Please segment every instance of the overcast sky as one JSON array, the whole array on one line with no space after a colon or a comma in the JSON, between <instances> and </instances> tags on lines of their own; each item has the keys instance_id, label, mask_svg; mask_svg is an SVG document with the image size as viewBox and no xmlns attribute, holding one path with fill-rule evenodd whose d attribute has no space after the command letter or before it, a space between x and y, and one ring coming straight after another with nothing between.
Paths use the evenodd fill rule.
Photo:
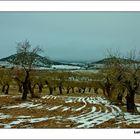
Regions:
<instances>
[{"instance_id":1,"label":"overcast sky","mask_svg":"<svg viewBox=\"0 0 140 140\"><path fill-rule=\"evenodd\" d=\"M16 52L16 43L28 39L33 46L39 45L43 50L42 55L47 56L53 59L68 60L97 60L105 57L107 48L114 50L119 49L123 53L127 52L133 48L140 49L140 12L0 12L0 58L8 56Z\"/></svg>"}]
</instances>

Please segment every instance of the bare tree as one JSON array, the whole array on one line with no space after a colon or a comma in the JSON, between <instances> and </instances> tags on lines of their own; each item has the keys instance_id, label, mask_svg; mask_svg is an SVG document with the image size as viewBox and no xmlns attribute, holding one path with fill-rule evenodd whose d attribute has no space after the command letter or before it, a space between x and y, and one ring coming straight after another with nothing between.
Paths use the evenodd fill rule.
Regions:
<instances>
[{"instance_id":1,"label":"bare tree","mask_svg":"<svg viewBox=\"0 0 140 140\"><path fill-rule=\"evenodd\" d=\"M29 41L25 40L27 41L17 43L17 54L15 59L13 63L20 66L24 71L24 80L21 80L20 77L15 76L15 79L22 84L23 90L22 99L25 100L27 99L27 94L30 92L33 98L34 96L34 94L32 88L30 74L38 58L38 53L42 50L38 47L36 47L32 49L32 47Z\"/></svg>"},{"instance_id":2,"label":"bare tree","mask_svg":"<svg viewBox=\"0 0 140 140\"><path fill-rule=\"evenodd\" d=\"M140 62L136 59L136 55L138 55L134 52L136 51L131 51L133 52L130 52L129 60L126 66L125 73L125 80L124 78L123 83L127 90L127 97L126 95L127 110L131 112L137 112L137 109L136 108L134 99L136 94L139 92L140 84Z\"/></svg>"},{"instance_id":3,"label":"bare tree","mask_svg":"<svg viewBox=\"0 0 140 140\"><path fill-rule=\"evenodd\" d=\"M4 94L8 94L9 92L10 85L12 81L11 72L12 74L12 69L1 68L0 71L0 84L2 87L2 91Z\"/></svg>"},{"instance_id":4,"label":"bare tree","mask_svg":"<svg viewBox=\"0 0 140 140\"><path fill-rule=\"evenodd\" d=\"M123 97L126 90L127 91L126 100L126 106L128 111L131 112L137 112L134 99L136 94L138 93L140 85L140 62L137 61L136 57L137 55L135 51L131 51L129 56L127 58L123 57L119 57L121 56L115 54L113 55L109 55L110 57L110 62L109 60L107 64L105 64L105 73L107 78L105 84L105 89L109 89L105 91L107 91L108 95L113 93L113 91L111 91L112 87L115 91L119 91L114 93L118 94L117 95L117 98L120 103L122 99L122 95Z\"/></svg>"}]
</instances>

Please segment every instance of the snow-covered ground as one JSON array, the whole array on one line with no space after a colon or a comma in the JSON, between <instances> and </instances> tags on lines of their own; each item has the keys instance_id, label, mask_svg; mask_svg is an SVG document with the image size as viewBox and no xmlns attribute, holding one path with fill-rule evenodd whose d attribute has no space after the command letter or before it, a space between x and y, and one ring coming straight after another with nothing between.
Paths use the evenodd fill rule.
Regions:
<instances>
[{"instance_id":1,"label":"snow-covered ground","mask_svg":"<svg viewBox=\"0 0 140 140\"><path fill-rule=\"evenodd\" d=\"M0 65L1 67L12 68L10 67L16 66L6 61L0 61Z\"/></svg>"},{"instance_id":2,"label":"snow-covered ground","mask_svg":"<svg viewBox=\"0 0 140 140\"><path fill-rule=\"evenodd\" d=\"M47 95L42 97L42 100L48 100L50 99L55 101L56 99L62 100L66 103L64 104L58 104L60 105L50 104L52 105L46 104L29 102L29 101L15 105L7 106L9 105L1 106L2 109L24 108L39 109L44 109L50 111L54 111L58 110L62 112L62 116L56 116L52 117L46 116L39 118L33 118L30 116L17 116L14 121L11 122L6 124L0 124L4 126L4 128L10 128L15 125L25 122L34 123L38 122L45 121L52 119L62 118L62 120L71 121L77 124L76 128L90 128L103 123L111 119L115 119L116 120L116 124L124 123L129 124L133 123L134 124L140 123L140 115L134 115L126 112L122 112L122 111L119 107L114 105L109 101L102 97L83 97L63 96L59 96ZM66 118L65 116L63 119L63 113L66 111L70 111L77 112L77 114L71 114ZM0 114L0 120L3 119L7 118L12 118L12 116L7 114L1 113ZM68 106L64 105L68 103L81 103L81 105L76 106L74 105ZM140 104L137 104L137 108L140 112Z\"/></svg>"},{"instance_id":3,"label":"snow-covered ground","mask_svg":"<svg viewBox=\"0 0 140 140\"><path fill-rule=\"evenodd\" d=\"M81 69L81 67L79 66L66 65L52 65L51 68L56 69Z\"/></svg>"},{"instance_id":4,"label":"snow-covered ground","mask_svg":"<svg viewBox=\"0 0 140 140\"><path fill-rule=\"evenodd\" d=\"M48 120L48 117L40 118L31 118L31 116L18 116L15 121L9 122L11 123L4 124L4 128L10 128L15 125L17 125L24 122L26 123L27 122L34 123Z\"/></svg>"}]
</instances>

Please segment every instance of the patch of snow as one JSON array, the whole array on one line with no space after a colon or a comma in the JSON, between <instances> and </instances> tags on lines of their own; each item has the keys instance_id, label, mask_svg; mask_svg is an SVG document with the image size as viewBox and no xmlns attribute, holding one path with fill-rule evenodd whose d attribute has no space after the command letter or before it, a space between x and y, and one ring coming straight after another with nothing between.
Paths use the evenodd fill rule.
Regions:
<instances>
[{"instance_id":1,"label":"patch of snow","mask_svg":"<svg viewBox=\"0 0 140 140\"><path fill-rule=\"evenodd\" d=\"M37 106L36 109L43 109L44 107L40 105L41 106Z\"/></svg>"},{"instance_id":2,"label":"patch of snow","mask_svg":"<svg viewBox=\"0 0 140 140\"><path fill-rule=\"evenodd\" d=\"M0 97L8 97L10 95L0 95Z\"/></svg>"},{"instance_id":3,"label":"patch of snow","mask_svg":"<svg viewBox=\"0 0 140 140\"><path fill-rule=\"evenodd\" d=\"M58 105L60 106L55 106L51 108L47 109L50 111L55 110L61 107L63 105Z\"/></svg>"},{"instance_id":4,"label":"patch of snow","mask_svg":"<svg viewBox=\"0 0 140 140\"><path fill-rule=\"evenodd\" d=\"M74 101L72 100L69 100L65 101L65 103L72 103Z\"/></svg>"},{"instance_id":5,"label":"patch of snow","mask_svg":"<svg viewBox=\"0 0 140 140\"><path fill-rule=\"evenodd\" d=\"M75 110L75 111L79 111L86 107L87 104L84 98L78 98L81 99L84 104L84 105Z\"/></svg>"},{"instance_id":6,"label":"patch of snow","mask_svg":"<svg viewBox=\"0 0 140 140\"><path fill-rule=\"evenodd\" d=\"M137 107L138 112L140 112L140 107Z\"/></svg>"},{"instance_id":7,"label":"patch of snow","mask_svg":"<svg viewBox=\"0 0 140 140\"><path fill-rule=\"evenodd\" d=\"M0 66L2 67L3 66L7 68L11 68L15 66L16 65L9 63L11 62L5 61L0 61Z\"/></svg>"},{"instance_id":8,"label":"patch of snow","mask_svg":"<svg viewBox=\"0 0 140 140\"><path fill-rule=\"evenodd\" d=\"M140 112L140 104L136 103L135 105L136 105L138 112Z\"/></svg>"},{"instance_id":9,"label":"patch of snow","mask_svg":"<svg viewBox=\"0 0 140 140\"><path fill-rule=\"evenodd\" d=\"M34 104L30 102L26 102L28 103L23 103L19 105L19 107L24 108L24 107L31 108L40 106L42 104Z\"/></svg>"},{"instance_id":10,"label":"patch of snow","mask_svg":"<svg viewBox=\"0 0 140 140\"><path fill-rule=\"evenodd\" d=\"M77 114L72 115L67 118L64 119L63 116L57 116L50 118L46 117L40 118L31 118L31 116L19 116L15 119L18 119L8 124L4 124L4 128L10 128L15 125L24 122L34 123L43 121L47 121L49 119L61 120L61 119L65 120L69 120L77 123L78 124L77 128L90 128L103 123L111 119L117 119L117 121L126 122L127 124L136 123L140 123L140 115L135 115L128 113L123 113L121 109L117 106L111 104L107 99L100 97L83 97L63 96L59 96L47 95L43 97L41 98L44 99L51 99L55 100L57 99L61 99L65 101L65 103L72 103L76 102L81 103L81 106L75 106L67 107L63 105L59 105L55 106L56 105L50 105L46 104L46 105L39 103L40 104L35 104L31 102L25 102L18 105L12 106L4 106L1 108L22 108L27 107L25 108L30 108L43 109L41 108L47 109L50 111L51 111L59 109L63 112L62 113L69 110L74 111L78 111L82 110L82 114L79 113ZM0 113L0 119L6 118L10 118L11 117L10 115L6 115L2 113ZM88 103L89 103L93 105L91 108L91 110L87 112L86 108L87 104ZM137 106L138 111L140 111L140 104L136 104ZM98 108L96 108L96 105L98 105ZM85 111L84 109L85 107Z\"/></svg>"},{"instance_id":11,"label":"patch of snow","mask_svg":"<svg viewBox=\"0 0 140 140\"><path fill-rule=\"evenodd\" d=\"M69 109L72 107L63 107L62 113L64 111L70 110Z\"/></svg>"},{"instance_id":12,"label":"patch of snow","mask_svg":"<svg viewBox=\"0 0 140 140\"><path fill-rule=\"evenodd\" d=\"M5 115L4 113L0 113L0 119L12 118L11 117L11 115Z\"/></svg>"},{"instance_id":13,"label":"patch of snow","mask_svg":"<svg viewBox=\"0 0 140 140\"><path fill-rule=\"evenodd\" d=\"M113 118L115 118L115 117L118 112L120 113L121 111L119 107L113 105L111 106L109 101L106 100L101 98L102 97L96 97L90 98L92 97L88 98L86 97L81 100L84 102L87 102L97 104L99 105L99 110L100 111L96 112L96 108L97 107L93 106L91 112L86 113L78 116L68 118L70 119L70 120L75 122L80 125L77 126L77 128L87 128L94 127L94 125L98 125L109 120ZM110 108L111 112L109 112L108 108ZM78 99L79 102L81 99Z\"/></svg>"},{"instance_id":14,"label":"patch of snow","mask_svg":"<svg viewBox=\"0 0 140 140\"><path fill-rule=\"evenodd\" d=\"M76 122L76 123L81 125L77 126L79 128L87 128L94 127L94 125L97 125L107 121L111 119L117 119L117 120L121 119L123 121L124 118L127 123L140 123L140 116L138 115L124 114L121 109L117 106L113 105L111 105L110 101L106 100L105 98L99 97L79 97L63 96L58 98L64 99L66 103L78 102L85 103L79 107L75 109L74 107L62 107L62 112L71 109L73 111L79 111L85 108L87 104L88 103L93 104L92 110L90 112L86 112L82 114L80 114L76 116L71 116L67 119ZM100 110L96 111L96 106L95 108L94 104L99 105L99 109ZM54 100L54 96L48 96L48 100L49 98L53 98ZM140 109L139 107L136 108ZM57 110L57 105L56 108Z\"/></svg>"},{"instance_id":15,"label":"patch of snow","mask_svg":"<svg viewBox=\"0 0 140 140\"><path fill-rule=\"evenodd\" d=\"M15 118L19 119L22 119L31 118L31 116L19 116Z\"/></svg>"},{"instance_id":16,"label":"patch of snow","mask_svg":"<svg viewBox=\"0 0 140 140\"><path fill-rule=\"evenodd\" d=\"M58 97L51 95L45 95L47 96L43 96L42 99L54 99L58 98Z\"/></svg>"},{"instance_id":17,"label":"patch of snow","mask_svg":"<svg viewBox=\"0 0 140 140\"><path fill-rule=\"evenodd\" d=\"M10 122L12 123L4 124L4 128L11 128L16 125L22 123L26 122L30 123L34 123L48 120L48 117L38 118L28 118L31 116L24 116L23 118L23 115L21 119L21 116L16 117L20 119L17 119L17 120Z\"/></svg>"},{"instance_id":18,"label":"patch of snow","mask_svg":"<svg viewBox=\"0 0 140 140\"><path fill-rule=\"evenodd\" d=\"M127 120L125 121L127 124L136 123L140 123L140 115L134 115L130 113L124 113L124 118Z\"/></svg>"},{"instance_id":19,"label":"patch of snow","mask_svg":"<svg viewBox=\"0 0 140 140\"><path fill-rule=\"evenodd\" d=\"M12 106L4 106L0 108L2 108L5 109L3 108L10 109L20 107L18 105L14 105Z\"/></svg>"},{"instance_id":20,"label":"patch of snow","mask_svg":"<svg viewBox=\"0 0 140 140\"><path fill-rule=\"evenodd\" d=\"M52 65L51 67L55 69L80 69L81 67L80 66L76 66L64 65Z\"/></svg>"},{"instance_id":21,"label":"patch of snow","mask_svg":"<svg viewBox=\"0 0 140 140\"><path fill-rule=\"evenodd\" d=\"M34 123L44 121L48 120L48 117L44 117L46 118L34 118L30 120L30 123Z\"/></svg>"},{"instance_id":22,"label":"patch of snow","mask_svg":"<svg viewBox=\"0 0 140 140\"><path fill-rule=\"evenodd\" d=\"M11 109L14 108L31 108L38 107L42 104L34 104L31 102L24 102L26 103L17 104L19 105L9 106L4 106L0 108L3 108Z\"/></svg>"}]
</instances>

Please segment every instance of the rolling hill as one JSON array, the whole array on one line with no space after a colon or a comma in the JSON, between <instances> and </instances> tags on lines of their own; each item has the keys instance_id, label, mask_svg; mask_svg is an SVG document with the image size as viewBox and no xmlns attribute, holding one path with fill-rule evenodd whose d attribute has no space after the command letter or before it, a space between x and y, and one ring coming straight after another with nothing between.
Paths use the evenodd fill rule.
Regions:
<instances>
[{"instance_id":1,"label":"rolling hill","mask_svg":"<svg viewBox=\"0 0 140 140\"><path fill-rule=\"evenodd\" d=\"M33 62L34 67L39 67L37 68L42 67L46 68L61 69L79 69L84 66L82 65L84 64L73 63L60 61L56 61L49 59L49 58L38 55L34 56L36 57L36 60L34 64ZM17 65L19 64L15 63L16 57L17 59L17 54L14 54L7 57L3 58L0 59L0 65L6 67L10 67L8 68L15 66L13 65Z\"/></svg>"},{"instance_id":2,"label":"rolling hill","mask_svg":"<svg viewBox=\"0 0 140 140\"><path fill-rule=\"evenodd\" d=\"M34 66L43 67L48 67L52 65L62 65L63 63L51 60L46 57L41 56L39 55L34 56L36 57L36 63L35 61ZM12 54L14 55L11 55L7 57L0 59L0 62L7 62L11 64L15 64L14 63L15 58L16 60L17 54Z\"/></svg>"},{"instance_id":3,"label":"rolling hill","mask_svg":"<svg viewBox=\"0 0 140 140\"><path fill-rule=\"evenodd\" d=\"M118 61L125 64L130 63L138 63L140 62L135 60L124 58L110 57L112 58L105 58L101 60L94 62L90 63L93 64L103 64L111 62L115 61L113 62Z\"/></svg>"}]
</instances>

